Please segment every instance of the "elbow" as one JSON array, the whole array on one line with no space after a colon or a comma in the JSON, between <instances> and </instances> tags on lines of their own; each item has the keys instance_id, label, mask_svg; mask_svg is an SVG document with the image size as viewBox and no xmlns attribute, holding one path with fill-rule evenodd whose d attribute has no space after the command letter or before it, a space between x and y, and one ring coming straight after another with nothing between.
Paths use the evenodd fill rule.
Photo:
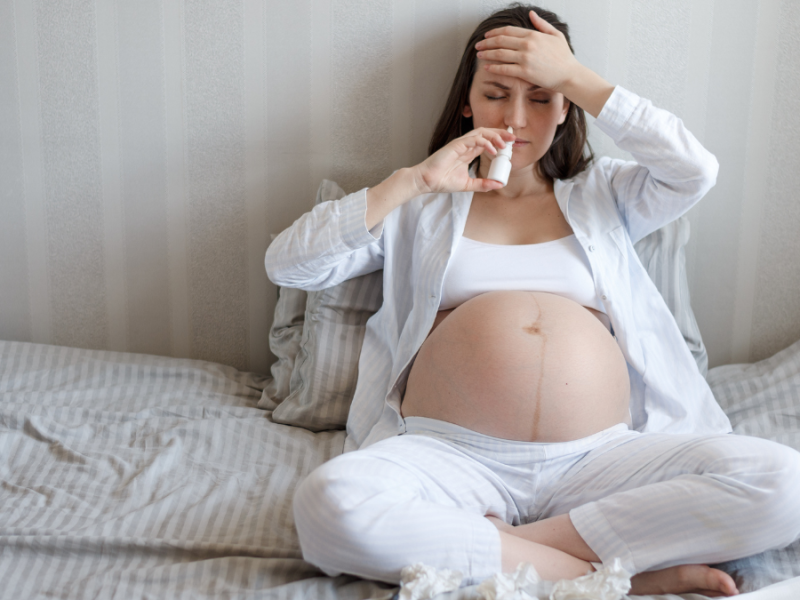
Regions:
<instances>
[{"instance_id":1,"label":"elbow","mask_svg":"<svg viewBox=\"0 0 800 600\"><path fill-rule=\"evenodd\" d=\"M275 246L274 241L267 249L264 262L267 275L270 281L279 286L286 286L283 270L280 267L276 250L274 250Z\"/></svg>"},{"instance_id":2,"label":"elbow","mask_svg":"<svg viewBox=\"0 0 800 600\"><path fill-rule=\"evenodd\" d=\"M719 170L719 164L715 156L710 154L710 159L705 173L708 184L708 189L710 189L716 184Z\"/></svg>"},{"instance_id":3,"label":"elbow","mask_svg":"<svg viewBox=\"0 0 800 600\"><path fill-rule=\"evenodd\" d=\"M291 249L291 241L287 229L276 236L266 250L264 262L266 273L270 281L276 285L282 287L301 288L305 282L298 275L303 271L298 268L298 261L289 260L294 254Z\"/></svg>"},{"instance_id":4,"label":"elbow","mask_svg":"<svg viewBox=\"0 0 800 600\"><path fill-rule=\"evenodd\" d=\"M698 188L698 199L704 196L716 185L719 169L719 163L714 155L708 152L706 158L702 161L697 178Z\"/></svg>"},{"instance_id":5,"label":"elbow","mask_svg":"<svg viewBox=\"0 0 800 600\"><path fill-rule=\"evenodd\" d=\"M280 287L300 289L306 291L314 291L324 289L334 284L329 281L329 277L320 277L304 268L300 262L287 260L291 253L286 251L285 246L278 244L277 238L268 248L265 255L264 263L267 276L272 283Z\"/></svg>"}]
</instances>

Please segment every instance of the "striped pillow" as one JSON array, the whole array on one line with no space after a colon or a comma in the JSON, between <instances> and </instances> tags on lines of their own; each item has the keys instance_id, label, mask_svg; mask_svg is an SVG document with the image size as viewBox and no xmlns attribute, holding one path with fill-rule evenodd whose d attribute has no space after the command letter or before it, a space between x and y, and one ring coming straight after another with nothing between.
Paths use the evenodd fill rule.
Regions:
<instances>
[{"instance_id":1,"label":"striped pillow","mask_svg":"<svg viewBox=\"0 0 800 600\"><path fill-rule=\"evenodd\" d=\"M675 319L682 334L703 376L708 374L708 357L697 322L691 307L685 260L685 246L690 236L690 223L687 217L683 216L655 231L636 243L634 248L649 276L657 288Z\"/></svg>"},{"instance_id":2,"label":"striped pillow","mask_svg":"<svg viewBox=\"0 0 800 600\"><path fill-rule=\"evenodd\" d=\"M367 321L382 305L382 270L352 279L328 289L310 292L305 306L304 325L289 385L291 392L275 409L272 416L274 422L298 426L314 431L344 428L357 381L359 358ZM318 191L316 203L343 198L346 194L333 182L324 179Z\"/></svg>"},{"instance_id":3,"label":"striped pillow","mask_svg":"<svg viewBox=\"0 0 800 600\"><path fill-rule=\"evenodd\" d=\"M297 349L288 388L290 392L275 409L272 417L275 422L303 427L315 431L344 428L357 381L359 357L367 320L382 305L382 270L349 280L326 290L309 292L304 317L298 303L289 306L293 299L288 299L281 313L281 323L301 324L302 334ZM671 311L703 375L707 374L707 354L690 304L684 248L689 239L690 225L687 217L682 217L637 242L635 249L643 264ZM346 196L336 183L324 179L317 193L317 203ZM270 333L271 349L278 334L289 335L279 326L276 306L276 322ZM286 366L293 364L286 356L282 364L280 389L285 389ZM292 310L296 312L290 319L286 314ZM272 408L265 403L264 408Z\"/></svg>"},{"instance_id":4,"label":"striped pillow","mask_svg":"<svg viewBox=\"0 0 800 600\"><path fill-rule=\"evenodd\" d=\"M307 293L302 290L291 288L278 288L279 295L274 314L274 319L269 335L269 345L272 352L278 359L271 367L272 378L268 380L257 407L268 410L272 410L290 394L290 381L300 347L304 326L304 318L307 299Z\"/></svg>"}]
</instances>

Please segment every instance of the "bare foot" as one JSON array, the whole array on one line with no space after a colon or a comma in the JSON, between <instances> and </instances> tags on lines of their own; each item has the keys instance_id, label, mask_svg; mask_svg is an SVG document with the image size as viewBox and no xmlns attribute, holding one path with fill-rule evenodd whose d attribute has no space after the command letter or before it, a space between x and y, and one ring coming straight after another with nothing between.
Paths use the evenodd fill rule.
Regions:
<instances>
[{"instance_id":1,"label":"bare foot","mask_svg":"<svg viewBox=\"0 0 800 600\"><path fill-rule=\"evenodd\" d=\"M631 581L632 586L630 594L636 595L657 594L676 594L692 592L712 597L737 595L739 593L733 580L730 576L722 571L703 565L682 565L660 570L641 573L634 576Z\"/></svg>"}]
</instances>

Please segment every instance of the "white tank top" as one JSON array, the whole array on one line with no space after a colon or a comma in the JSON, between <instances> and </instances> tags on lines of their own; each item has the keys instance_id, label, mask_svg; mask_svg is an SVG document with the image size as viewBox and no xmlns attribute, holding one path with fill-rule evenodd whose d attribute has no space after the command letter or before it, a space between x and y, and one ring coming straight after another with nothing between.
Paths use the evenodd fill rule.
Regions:
<instances>
[{"instance_id":1,"label":"white tank top","mask_svg":"<svg viewBox=\"0 0 800 600\"><path fill-rule=\"evenodd\" d=\"M462 236L457 243L445 273L439 310L451 309L482 293L497 290L516 290L549 292L566 297L582 305L606 313L605 307L597 295L592 276L590 263L574 234L544 243L522 245L500 245L481 242Z\"/></svg>"}]
</instances>

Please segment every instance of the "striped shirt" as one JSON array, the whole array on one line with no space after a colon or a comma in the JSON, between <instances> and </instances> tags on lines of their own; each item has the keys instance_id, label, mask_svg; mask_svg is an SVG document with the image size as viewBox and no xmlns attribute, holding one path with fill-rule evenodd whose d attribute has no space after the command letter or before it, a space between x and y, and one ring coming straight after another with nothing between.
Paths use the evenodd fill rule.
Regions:
<instances>
[{"instance_id":1,"label":"striped shirt","mask_svg":"<svg viewBox=\"0 0 800 600\"><path fill-rule=\"evenodd\" d=\"M638 258L632 244L687 212L715 184L718 168L716 158L702 146L677 117L618 85L594 123L636 160L630 161L601 157L575 178L554 181L554 192L560 208L589 260L597 293L602 300L628 366L631 382L631 418L635 430L683 433L718 433L731 431L730 422L717 403L696 364L669 309ZM412 361L431 328L438 310L445 270L457 240L463 233L473 193L422 194L394 210L370 232L366 227L366 188L337 201L321 203L277 237L267 251L265 262L269 278L278 285L313 290L324 289L356 276L383 269L383 306L368 322L360 358L358 381L347 424L346 450L356 449L405 431L399 407Z\"/></svg>"}]
</instances>

